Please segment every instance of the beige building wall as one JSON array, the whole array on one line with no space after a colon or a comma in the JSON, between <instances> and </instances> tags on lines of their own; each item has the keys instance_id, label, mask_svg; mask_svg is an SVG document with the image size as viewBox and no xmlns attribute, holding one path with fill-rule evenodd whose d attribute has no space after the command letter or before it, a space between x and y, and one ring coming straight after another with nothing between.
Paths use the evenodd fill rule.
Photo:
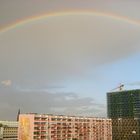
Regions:
<instances>
[{"instance_id":1,"label":"beige building wall","mask_svg":"<svg viewBox=\"0 0 140 140\"><path fill-rule=\"evenodd\" d=\"M14 121L0 121L0 140L18 140L18 122Z\"/></svg>"}]
</instances>

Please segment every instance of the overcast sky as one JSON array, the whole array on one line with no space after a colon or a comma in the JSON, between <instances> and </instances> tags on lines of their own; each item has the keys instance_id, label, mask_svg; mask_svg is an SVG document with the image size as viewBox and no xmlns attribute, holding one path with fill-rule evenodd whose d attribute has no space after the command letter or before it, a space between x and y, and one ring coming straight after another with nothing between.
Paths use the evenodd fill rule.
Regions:
<instances>
[{"instance_id":1,"label":"overcast sky","mask_svg":"<svg viewBox=\"0 0 140 140\"><path fill-rule=\"evenodd\" d=\"M19 108L20 108L22 113L32 112L41 113L47 113L91 116L106 117L106 92L107 92L116 87L121 83L125 83L125 89L139 88L140 54L140 1L136 0L107 0L105 1L101 0L95 1L97 0L52 0L0 0L0 119L5 120L7 119L12 120L16 119L16 115ZM38 17L38 15L46 15L49 13L55 13L60 16L52 16L29 21L30 17ZM26 23L9 28L18 21L26 21ZM117 16L110 17L108 14ZM94 11L100 13L98 16ZM60 12L64 15L59 14Z\"/></svg>"}]
</instances>

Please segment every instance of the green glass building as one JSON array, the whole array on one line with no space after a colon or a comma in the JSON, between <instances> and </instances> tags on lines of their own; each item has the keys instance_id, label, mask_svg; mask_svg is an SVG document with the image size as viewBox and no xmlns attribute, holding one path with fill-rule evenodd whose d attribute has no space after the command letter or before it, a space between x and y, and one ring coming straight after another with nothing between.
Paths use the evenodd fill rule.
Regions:
<instances>
[{"instance_id":1,"label":"green glass building","mask_svg":"<svg viewBox=\"0 0 140 140\"><path fill-rule=\"evenodd\" d=\"M140 89L137 89L133 90L128 90L111 92L107 93L107 109L108 117L112 119L112 140L140 140Z\"/></svg>"},{"instance_id":2,"label":"green glass building","mask_svg":"<svg viewBox=\"0 0 140 140\"><path fill-rule=\"evenodd\" d=\"M107 105L108 117L111 118L127 118L131 117L136 118L140 118L140 90L125 90L127 91L123 91L111 92L107 93Z\"/></svg>"}]
</instances>

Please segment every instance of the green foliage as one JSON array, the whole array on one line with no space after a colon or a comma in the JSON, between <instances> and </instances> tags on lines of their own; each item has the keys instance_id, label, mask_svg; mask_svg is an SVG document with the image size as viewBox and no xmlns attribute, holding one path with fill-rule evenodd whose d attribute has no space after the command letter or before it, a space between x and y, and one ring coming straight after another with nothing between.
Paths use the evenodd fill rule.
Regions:
<instances>
[{"instance_id":1,"label":"green foliage","mask_svg":"<svg viewBox=\"0 0 140 140\"><path fill-rule=\"evenodd\" d=\"M0 127L3 127L3 124L0 123Z\"/></svg>"}]
</instances>

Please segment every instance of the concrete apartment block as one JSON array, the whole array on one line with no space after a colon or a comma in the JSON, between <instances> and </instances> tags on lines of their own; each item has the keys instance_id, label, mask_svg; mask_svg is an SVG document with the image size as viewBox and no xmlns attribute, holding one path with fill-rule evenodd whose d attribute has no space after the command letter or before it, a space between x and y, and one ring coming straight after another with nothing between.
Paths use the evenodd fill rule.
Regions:
<instances>
[{"instance_id":1,"label":"concrete apartment block","mask_svg":"<svg viewBox=\"0 0 140 140\"><path fill-rule=\"evenodd\" d=\"M99 118L86 117L70 116L57 115L41 114L20 114L19 117L19 126L18 139L21 140L112 140L112 123L111 119Z\"/></svg>"}]
</instances>

